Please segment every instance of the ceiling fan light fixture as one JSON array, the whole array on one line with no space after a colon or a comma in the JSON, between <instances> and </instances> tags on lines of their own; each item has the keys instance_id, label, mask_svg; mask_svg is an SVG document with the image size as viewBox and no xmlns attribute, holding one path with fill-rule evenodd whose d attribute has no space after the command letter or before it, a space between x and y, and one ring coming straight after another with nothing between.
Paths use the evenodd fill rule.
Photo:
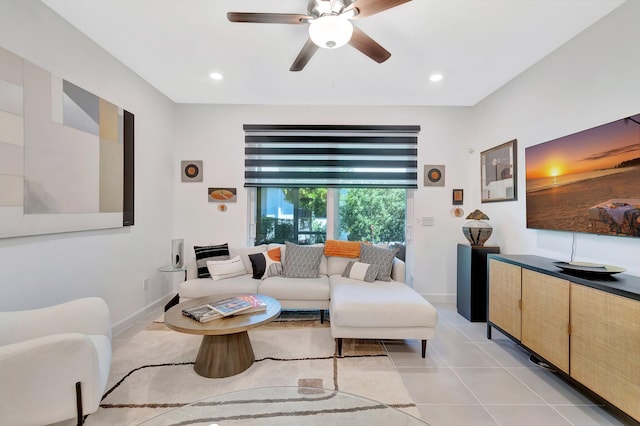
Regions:
<instances>
[{"instance_id":1,"label":"ceiling fan light fixture","mask_svg":"<svg viewBox=\"0 0 640 426\"><path fill-rule=\"evenodd\" d=\"M322 48L331 49L342 47L350 41L353 33L353 26L349 20L339 16L333 15L326 15L318 18L310 22L309 29L309 35L314 44Z\"/></svg>"}]
</instances>

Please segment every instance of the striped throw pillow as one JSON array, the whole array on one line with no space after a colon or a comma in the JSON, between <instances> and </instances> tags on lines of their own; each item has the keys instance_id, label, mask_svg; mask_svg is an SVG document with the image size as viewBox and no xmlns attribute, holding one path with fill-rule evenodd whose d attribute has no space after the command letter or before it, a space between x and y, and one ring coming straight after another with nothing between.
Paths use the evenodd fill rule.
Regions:
<instances>
[{"instance_id":1,"label":"striped throw pillow","mask_svg":"<svg viewBox=\"0 0 640 426\"><path fill-rule=\"evenodd\" d=\"M213 261L228 260L230 259L228 243L223 243L225 244L206 246L194 246L194 250L195 254L198 273L198 278L210 278L211 276L207 267L207 261Z\"/></svg>"},{"instance_id":2,"label":"striped throw pillow","mask_svg":"<svg viewBox=\"0 0 640 426\"><path fill-rule=\"evenodd\" d=\"M369 264L361 262L354 261L350 261L347 265L344 272L341 276L368 282L374 282L379 272L379 266L375 264Z\"/></svg>"}]
</instances>

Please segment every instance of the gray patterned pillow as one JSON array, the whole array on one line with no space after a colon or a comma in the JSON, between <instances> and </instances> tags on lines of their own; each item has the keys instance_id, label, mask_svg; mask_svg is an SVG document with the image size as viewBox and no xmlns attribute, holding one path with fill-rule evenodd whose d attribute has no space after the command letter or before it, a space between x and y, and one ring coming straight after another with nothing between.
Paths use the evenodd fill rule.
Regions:
<instances>
[{"instance_id":1,"label":"gray patterned pillow","mask_svg":"<svg viewBox=\"0 0 640 426\"><path fill-rule=\"evenodd\" d=\"M386 249L367 244L361 244L360 262L371 264L375 264L379 266L379 270L376 279L382 281L391 281L391 275L394 258L397 250L395 249Z\"/></svg>"},{"instance_id":2,"label":"gray patterned pillow","mask_svg":"<svg viewBox=\"0 0 640 426\"><path fill-rule=\"evenodd\" d=\"M376 278L379 271L379 265L375 264L370 264L354 261L350 261L347 265L342 275L341 276L368 282L373 282Z\"/></svg>"},{"instance_id":3,"label":"gray patterned pillow","mask_svg":"<svg viewBox=\"0 0 640 426\"><path fill-rule=\"evenodd\" d=\"M315 278L319 277L319 268L324 249L322 246L300 246L289 242L285 242L285 251L286 255L283 262L283 271L282 275L286 277L301 278Z\"/></svg>"}]
</instances>

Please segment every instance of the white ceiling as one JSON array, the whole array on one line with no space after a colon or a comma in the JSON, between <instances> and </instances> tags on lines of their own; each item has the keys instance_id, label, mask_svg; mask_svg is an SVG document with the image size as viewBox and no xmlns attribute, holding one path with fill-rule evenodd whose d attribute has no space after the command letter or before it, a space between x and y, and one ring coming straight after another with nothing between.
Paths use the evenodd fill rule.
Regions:
<instances>
[{"instance_id":1,"label":"white ceiling","mask_svg":"<svg viewBox=\"0 0 640 426\"><path fill-rule=\"evenodd\" d=\"M393 54L387 62L378 64L348 45L336 50L319 49L302 72L293 73L289 68L308 37L308 25L230 23L225 16L228 11L247 12L306 13L307 0L41 0L47 5L176 103L343 105L474 105L620 5L625 0L415 0L369 17L352 22ZM434 72L445 74L440 83L431 83L427 77ZM214 81L208 76L213 70L224 74L224 80Z\"/></svg>"}]
</instances>

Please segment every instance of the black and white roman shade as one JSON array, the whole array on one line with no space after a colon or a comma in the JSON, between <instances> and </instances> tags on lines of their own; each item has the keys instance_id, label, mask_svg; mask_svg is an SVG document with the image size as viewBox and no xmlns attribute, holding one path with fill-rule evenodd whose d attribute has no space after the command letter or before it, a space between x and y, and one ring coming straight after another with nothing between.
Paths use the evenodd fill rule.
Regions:
<instances>
[{"instance_id":1,"label":"black and white roman shade","mask_svg":"<svg viewBox=\"0 0 640 426\"><path fill-rule=\"evenodd\" d=\"M359 126L337 125L267 125L245 124L245 187L336 187L417 188L417 137L421 126Z\"/></svg>"}]
</instances>

